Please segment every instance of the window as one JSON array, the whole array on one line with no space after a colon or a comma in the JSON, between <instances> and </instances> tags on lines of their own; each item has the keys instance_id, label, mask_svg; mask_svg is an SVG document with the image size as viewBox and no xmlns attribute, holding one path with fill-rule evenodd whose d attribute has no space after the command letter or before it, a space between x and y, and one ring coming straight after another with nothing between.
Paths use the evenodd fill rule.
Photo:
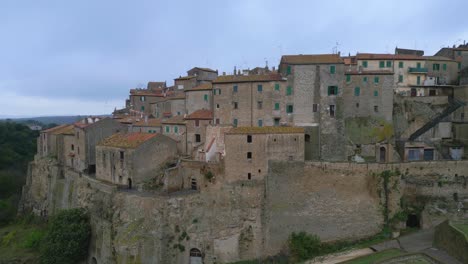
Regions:
<instances>
[{"instance_id":1,"label":"window","mask_svg":"<svg viewBox=\"0 0 468 264\"><path fill-rule=\"evenodd\" d=\"M274 110L280 110L280 103L276 102L274 106Z\"/></svg>"},{"instance_id":2,"label":"window","mask_svg":"<svg viewBox=\"0 0 468 264\"><path fill-rule=\"evenodd\" d=\"M379 68L384 68L385 66L385 61L379 61Z\"/></svg>"},{"instance_id":3,"label":"window","mask_svg":"<svg viewBox=\"0 0 468 264\"><path fill-rule=\"evenodd\" d=\"M354 95L356 96L360 96L360 87L355 87L354 91Z\"/></svg>"},{"instance_id":4,"label":"window","mask_svg":"<svg viewBox=\"0 0 468 264\"><path fill-rule=\"evenodd\" d=\"M238 102L233 102L233 105L234 109L238 109Z\"/></svg>"},{"instance_id":5,"label":"window","mask_svg":"<svg viewBox=\"0 0 468 264\"><path fill-rule=\"evenodd\" d=\"M291 74L291 66L289 65L288 64L286 73L287 75Z\"/></svg>"},{"instance_id":6,"label":"window","mask_svg":"<svg viewBox=\"0 0 468 264\"><path fill-rule=\"evenodd\" d=\"M360 103L356 103L356 108L359 108L360 105L358 104Z\"/></svg>"},{"instance_id":7,"label":"window","mask_svg":"<svg viewBox=\"0 0 468 264\"><path fill-rule=\"evenodd\" d=\"M144 111L145 109L145 107L143 106L141 106L141 111Z\"/></svg>"},{"instance_id":8,"label":"window","mask_svg":"<svg viewBox=\"0 0 468 264\"><path fill-rule=\"evenodd\" d=\"M287 113L293 113L293 105L287 105L286 110Z\"/></svg>"},{"instance_id":9,"label":"window","mask_svg":"<svg viewBox=\"0 0 468 264\"><path fill-rule=\"evenodd\" d=\"M376 89L374 92L374 96L378 96L378 91Z\"/></svg>"},{"instance_id":10,"label":"window","mask_svg":"<svg viewBox=\"0 0 468 264\"><path fill-rule=\"evenodd\" d=\"M404 68L404 62L400 61L399 64L399 68Z\"/></svg>"},{"instance_id":11,"label":"window","mask_svg":"<svg viewBox=\"0 0 468 264\"><path fill-rule=\"evenodd\" d=\"M215 118L217 119L215 120L217 125L221 124L220 123L220 119L219 118Z\"/></svg>"},{"instance_id":12,"label":"window","mask_svg":"<svg viewBox=\"0 0 468 264\"><path fill-rule=\"evenodd\" d=\"M363 68L367 68L368 66L368 61L363 61L362 64Z\"/></svg>"},{"instance_id":13,"label":"window","mask_svg":"<svg viewBox=\"0 0 468 264\"><path fill-rule=\"evenodd\" d=\"M218 104L216 104L216 108L219 109L220 107L220 105Z\"/></svg>"},{"instance_id":14,"label":"window","mask_svg":"<svg viewBox=\"0 0 468 264\"><path fill-rule=\"evenodd\" d=\"M367 83L368 82L368 78L369 77L365 76L363 78L363 83Z\"/></svg>"},{"instance_id":15,"label":"window","mask_svg":"<svg viewBox=\"0 0 468 264\"><path fill-rule=\"evenodd\" d=\"M418 61L417 66L418 69L421 68L421 63L419 62Z\"/></svg>"},{"instance_id":16,"label":"window","mask_svg":"<svg viewBox=\"0 0 468 264\"><path fill-rule=\"evenodd\" d=\"M335 105L330 105L329 108L330 113L330 117L334 117L335 115Z\"/></svg>"},{"instance_id":17,"label":"window","mask_svg":"<svg viewBox=\"0 0 468 264\"><path fill-rule=\"evenodd\" d=\"M201 135L199 134L195 134L195 142L197 143L201 142Z\"/></svg>"},{"instance_id":18,"label":"window","mask_svg":"<svg viewBox=\"0 0 468 264\"><path fill-rule=\"evenodd\" d=\"M247 152L247 159L252 159L252 152Z\"/></svg>"},{"instance_id":19,"label":"window","mask_svg":"<svg viewBox=\"0 0 468 264\"><path fill-rule=\"evenodd\" d=\"M178 126L174 126L174 133L177 134L178 134Z\"/></svg>"},{"instance_id":20,"label":"window","mask_svg":"<svg viewBox=\"0 0 468 264\"><path fill-rule=\"evenodd\" d=\"M421 81L421 76L417 76L417 85L420 85Z\"/></svg>"},{"instance_id":21,"label":"window","mask_svg":"<svg viewBox=\"0 0 468 264\"><path fill-rule=\"evenodd\" d=\"M460 56L461 56L461 51L457 51L457 55Z\"/></svg>"},{"instance_id":22,"label":"window","mask_svg":"<svg viewBox=\"0 0 468 264\"><path fill-rule=\"evenodd\" d=\"M263 88L263 86L261 85L257 85L257 90L258 92L262 92Z\"/></svg>"},{"instance_id":23,"label":"window","mask_svg":"<svg viewBox=\"0 0 468 264\"><path fill-rule=\"evenodd\" d=\"M377 112L375 113L379 112L378 107L379 106L374 106L374 112Z\"/></svg>"},{"instance_id":24,"label":"window","mask_svg":"<svg viewBox=\"0 0 468 264\"><path fill-rule=\"evenodd\" d=\"M318 110L318 104L313 104L313 112L317 112Z\"/></svg>"},{"instance_id":25,"label":"window","mask_svg":"<svg viewBox=\"0 0 468 264\"><path fill-rule=\"evenodd\" d=\"M74 144L71 144L71 149L73 152L74 148Z\"/></svg>"},{"instance_id":26,"label":"window","mask_svg":"<svg viewBox=\"0 0 468 264\"><path fill-rule=\"evenodd\" d=\"M458 62L458 68L460 71L461 67L461 62Z\"/></svg>"},{"instance_id":27,"label":"window","mask_svg":"<svg viewBox=\"0 0 468 264\"><path fill-rule=\"evenodd\" d=\"M145 96L141 96L140 99L140 101L144 102L145 100Z\"/></svg>"},{"instance_id":28,"label":"window","mask_svg":"<svg viewBox=\"0 0 468 264\"><path fill-rule=\"evenodd\" d=\"M204 96L204 101L208 101L208 95L206 93Z\"/></svg>"},{"instance_id":29,"label":"window","mask_svg":"<svg viewBox=\"0 0 468 264\"><path fill-rule=\"evenodd\" d=\"M443 70L446 71L447 69L447 64L443 64Z\"/></svg>"},{"instance_id":30,"label":"window","mask_svg":"<svg viewBox=\"0 0 468 264\"><path fill-rule=\"evenodd\" d=\"M377 84L379 83L379 77L374 77L374 83Z\"/></svg>"},{"instance_id":31,"label":"window","mask_svg":"<svg viewBox=\"0 0 468 264\"><path fill-rule=\"evenodd\" d=\"M248 173L248 180L251 180L251 173Z\"/></svg>"},{"instance_id":32,"label":"window","mask_svg":"<svg viewBox=\"0 0 468 264\"><path fill-rule=\"evenodd\" d=\"M351 82L351 75L347 74L349 75L346 75L346 81L347 83Z\"/></svg>"},{"instance_id":33,"label":"window","mask_svg":"<svg viewBox=\"0 0 468 264\"><path fill-rule=\"evenodd\" d=\"M439 71L440 69L440 64L433 64L433 70L435 71Z\"/></svg>"},{"instance_id":34,"label":"window","mask_svg":"<svg viewBox=\"0 0 468 264\"><path fill-rule=\"evenodd\" d=\"M386 61L386 67L388 68L392 67L392 62L390 61Z\"/></svg>"},{"instance_id":35,"label":"window","mask_svg":"<svg viewBox=\"0 0 468 264\"><path fill-rule=\"evenodd\" d=\"M279 126L280 124L280 118L274 118L274 126Z\"/></svg>"},{"instance_id":36,"label":"window","mask_svg":"<svg viewBox=\"0 0 468 264\"><path fill-rule=\"evenodd\" d=\"M420 150L418 149L409 149L408 152L408 160L411 161L420 160Z\"/></svg>"},{"instance_id":37,"label":"window","mask_svg":"<svg viewBox=\"0 0 468 264\"><path fill-rule=\"evenodd\" d=\"M170 128L171 127L167 126L165 128L166 133L169 133L170 132Z\"/></svg>"},{"instance_id":38,"label":"window","mask_svg":"<svg viewBox=\"0 0 468 264\"><path fill-rule=\"evenodd\" d=\"M178 110L177 115L180 116L181 114L180 110L179 112Z\"/></svg>"},{"instance_id":39,"label":"window","mask_svg":"<svg viewBox=\"0 0 468 264\"><path fill-rule=\"evenodd\" d=\"M263 103L262 101L258 101L257 103L257 107L258 109L262 109Z\"/></svg>"},{"instance_id":40,"label":"window","mask_svg":"<svg viewBox=\"0 0 468 264\"><path fill-rule=\"evenodd\" d=\"M247 135L247 143L252 143L252 135Z\"/></svg>"},{"instance_id":41,"label":"window","mask_svg":"<svg viewBox=\"0 0 468 264\"><path fill-rule=\"evenodd\" d=\"M328 86L328 93L329 97L331 95L337 95L338 93L338 87L336 86Z\"/></svg>"},{"instance_id":42,"label":"window","mask_svg":"<svg viewBox=\"0 0 468 264\"><path fill-rule=\"evenodd\" d=\"M120 160L124 160L124 151L120 151L119 154L120 152Z\"/></svg>"},{"instance_id":43,"label":"window","mask_svg":"<svg viewBox=\"0 0 468 264\"><path fill-rule=\"evenodd\" d=\"M403 75L399 75L398 80L398 82L402 83L403 81Z\"/></svg>"},{"instance_id":44,"label":"window","mask_svg":"<svg viewBox=\"0 0 468 264\"><path fill-rule=\"evenodd\" d=\"M80 147L78 145L77 149L77 153L80 154Z\"/></svg>"},{"instance_id":45,"label":"window","mask_svg":"<svg viewBox=\"0 0 468 264\"><path fill-rule=\"evenodd\" d=\"M235 85L233 87L233 93L237 93L238 91L238 87L239 86Z\"/></svg>"},{"instance_id":46,"label":"window","mask_svg":"<svg viewBox=\"0 0 468 264\"><path fill-rule=\"evenodd\" d=\"M198 127L199 127L199 120L195 120L195 126Z\"/></svg>"},{"instance_id":47,"label":"window","mask_svg":"<svg viewBox=\"0 0 468 264\"><path fill-rule=\"evenodd\" d=\"M275 83L275 91L279 91L280 89L280 85L277 83Z\"/></svg>"},{"instance_id":48,"label":"window","mask_svg":"<svg viewBox=\"0 0 468 264\"><path fill-rule=\"evenodd\" d=\"M237 127L238 123L238 120L237 119L233 119L233 126L236 127Z\"/></svg>"},{"instance_id":49,"label":"window","mask_svg":"<svg viewBox=\"0 0 468 264\"><path fill-rule=\"evenodd\" d=\"M335 74L336 70L336 66L334 65L330 65L330 74Z\"/></svg>"},{"instance_id":50,"label":"window","mask_svg":"<svg viewBox=\"0 0 468 264\"><path fill-rule=\"evenodd\" d=\"M264 120L260 119L258 121L258 127L263 127L263 121Z\"/></svg>"},{"instance_id":51,"label":"window","mask_svg":"<svg viewBox=\"0 0 468 264\"><path fill-rule=\"evenodd\" d=\"M292 95L292 87L291 86L287 86L286 93L286 95Z\"/></svg>"}]
</instances>

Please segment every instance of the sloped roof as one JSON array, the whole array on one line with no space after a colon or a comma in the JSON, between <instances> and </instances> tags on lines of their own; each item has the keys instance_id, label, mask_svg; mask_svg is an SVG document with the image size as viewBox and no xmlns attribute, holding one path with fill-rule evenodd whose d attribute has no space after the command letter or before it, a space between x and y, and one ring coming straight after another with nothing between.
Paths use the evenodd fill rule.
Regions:
<instances>
[{"instance_id":1,"label":"sloped roof","mask_svg":"<svg viewBox=\"0 0 468 264\"><path fill-rule=\"evenodd\" d=\"M180 115L176 116L175 116L161 122L163 124L183 124L185 125L184 117Z\"/></svg>"},{"instance_id":2,"label":"sloped roof","mask_svg":"<svg viewBox=\"0 0 468 264\"><path fill-rule=\"evenodd\" d=\"M395 54L397 54L402 55L400 54L411 55L422 56L424 55L424 51L423 50L407 49L399 48L395 48Z\"/></svg>"},{"instance_id":3,"label":"sloped roof","mask_svg":"<svg viewBox=\"0 0 468 264\"><path fill-rule=\"evenodd\" d=\"M212 72L216 73L218 71L208 68L199 67L195 67L190 70L189 71L193 70L194 69L198 69L204 71Z\"/></svg>"},{"instance_id":4,"label":"sloped roof","mask_svg":"<svg viewBox=\"0 0 468 264\"><path fill-rule=\"evenodd\" d=\"M192 113L186 117L184 118L187 120L210 120L213 118L213 114L211 110L204 109L200 109Z\"/></svg>"},{"instance_id":5,"label":"sloped roof","mask_svg":"<svg viewBox=\"0 0 468 264\"><path fill-rule=\"evenodd\" d=\"M281 59L281 63L290 64L302 65L313 64L336 64L343 63L343 60L341 59L339 54L315 54L305 55L299 54L301 55L283 55Z\"/></svg>"},{"instance_id":6,"label":"sloped roof","mask_svg":"<svg viewBox=\"0 0 468 264\"><path fill-rule=\"evenodd\" d=\"M388 54L368 53L358 53L356 56L358 60L424 60L424 57L415 55L403 54Z\"/></svg>"},{"instance_id":7,"label":"sloped roof","mask_svg":"<svg viewBox=\"0 0 468 264\"><path fill-rule=\"evenodd\" d=\"M148 82L147 87L147 89L152 90L164 88L166 88L166 82Z\"/></svg>"},{"instance_id":8,"label":"sloped roof","mask_svg":"<svg viewBox=\"0 0 468 264\"><path fill-rule=\"evenodd\" d=\"M392 75L395 73L392 71L386 71L380 70L382 71L377 70L373 71L361 71L353 70L351 71L347 71L346 70L345 75Z\"/></svg>"},{"instance_id":9,"label":"sloped roof","mask_svg":"<svg viewBox=\"0 0 468 264\"><path fill-rule=\"evenodd\" d=\"M133 133L118 133L111 136L105 139L98 144L98 146L102 146L122 148L136 148L147 141L155 137L158 134L150 133L144 133L137 132Z\"/></svg>"},{"instance_id":10,"label":"sloped roof","mask_svg":"<svg viewBox=\"0 0 468 264\"><path fill-rule=\"evenodd\" d=\"M65 125L64 127L57 129L52 132L52 134L57 135L61 134L62 135L73 135L74 133L74 125Z\"/></svg>"},{"instance_id":11,"label":"sloped roof","mask_svg":"<svg viewBox=\"0 0 468 264\"><path fill-rule=\"evenodd\" d=\"M149 118L145 121L144 119L136 122L135 121L134 126L151 127L157 127L161 126L161 119L151 118Z\"/></svg>"},{"instance_id":12,"label":"sloped roof","mask_svg":"<svg viewBox=\"0 0 468 264\"><path fill-rule=\"evenodd\" d=\"M277 127L270 127L266 126L268 127L236 127L229 130L226 134L288 134L299 133L303 134L304 132L304 128L300 127L285 127L281 126Z\"/></svg>"},{"instance_id":13,"label":"sloped roof","mask_svg":"<svg viewBox=\"0 0 468 264\"><path fill-rule=\"evenodd\" d=\"M130 91L130 95L135 96L150 96L159 97L163 97L164 95L162 91L162 89L150 90L132 89Z\"/></svg>"},{"instance_id":14,"label":"sloped roof","mask_svg":"<svg viewBox=\"0 0 468 264\"><path fill-rule=\"evenodd\" d=\"M203 83L199 85L189 89L186 89L185 92L189 91L193 91L208 90L212 90L212 83Z\"/></svg>"},{"instance_id":15,"label":"sloped roof","mask_svg":"<svg viewBox=\"0 0 468 264\"><path fill-rule=\"evenodd\" d=\"M182 76L178 78L173 79L176 80L187 80L192 79L197 77L195 76Z\"/></svg>"},{"instance_id":16,"label":"sloped roof","mask_svg":"<svg viewBox=\"0 0 468 264\"><path fill-rule=\"evenodd\" d=\"M68 127L68 124L65 124L57 126L44 130L42 130L41 133L48 133L53 132L60 129L65 128L67 125Z\"/></svg>"},{"instance_id":17,"label":"sloped roof","mask_svg":"<svg viewBox=\"0 0 468 264\"><path fill-rule=\"evenodd\" d=\"M442 61L456 61L454 60L453 59L442 56L423 56L423 58L427 60Z\"/></svg>"},{"instance_id":18,"label":"sloped roof","mask_svg":"<svg viewBox=\"0 0 468 264\"><path fill-rule=\"evenodd\" d=\"M261 82L278 81L282 81L284 80L280 74L276 73L271 73L273 74L257 75L228 75L218 76L214 81L213 79L213 83L231 83L250 82Z\"/></svg>"}]
</instances>

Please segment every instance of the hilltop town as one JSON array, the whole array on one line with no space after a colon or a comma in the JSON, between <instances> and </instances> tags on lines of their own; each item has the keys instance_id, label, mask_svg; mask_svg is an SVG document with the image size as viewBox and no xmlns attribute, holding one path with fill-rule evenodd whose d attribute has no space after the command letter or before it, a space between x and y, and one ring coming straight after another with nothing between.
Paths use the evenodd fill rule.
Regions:
<instances>
[{"instance_id":1,"label":"hilltop town","mask_svg":"<svg viewBox=\"0 0 468 264\"><path fill-rule=\"evenodd\" d=\"M283 55L278 67L258 67L251 69L235 69L229 74L208 68L194 67L168 85L167 81L150 81L145 88L130 89L125 108L115 110L110 117L87 117L78 122L41 131L36 156L29 169L28 181L23 191L22 209L46 217L60 209L78 207L89 208L92 217L93 235L88 263L190 263L220 263L271 256L279 253L292 232L304 231L319 235L325 242L369 237L379 232L398 212L404 212L408 219L400 219L395 230L410 227L433 227L448 219L468 216L468 160L468 44L443 48L433 55L425 55L424 51L396 48L394 54L359 53L346 56L341 54ZM379 177L390 170L392 178ZM189 237L180 239L182 232Z\"/></svg>"}]
</instances>

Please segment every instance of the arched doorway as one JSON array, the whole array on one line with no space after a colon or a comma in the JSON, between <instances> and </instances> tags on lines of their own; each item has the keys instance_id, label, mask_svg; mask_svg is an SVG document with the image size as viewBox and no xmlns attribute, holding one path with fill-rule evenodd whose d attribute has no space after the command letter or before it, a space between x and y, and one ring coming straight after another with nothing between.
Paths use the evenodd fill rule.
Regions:
<instances>
[{"instance_id":1,"label":"arched doorway","mask_svg":"<svg viewBox=\"0 0 468 264\"><path fill-rule=\"evenodd\" d=\"M420 223L419 218L416 214L409 214L407 218L406 225L406 227L414 228L418 228L420 227Z\"/></svg>"},{"instance_id":2,"label":"arched doorway","mask_svg":"<svg viewBox=\"0 0 468 264\"><path fill-rule=\"evenodd\" d=\"M96 258L94 256L91 261L91 264L97 264L98 263Z\"/></svg>"},{"instance_id":3,"label":"arched doorway","mask_svg":"<svg viewBox=\"0 0 468 264\"><path fill-rule=\"evenodd\" d=\"M130 178L128 178L128 189L132 189L132 179Z\"/></svg>"},{"instance_id":4,"label":"arched doorway","mask_svg":"<svg viewBox=\"0 0 468 264\"><path fill-rule=\"evenodd\" d=\"M189 263L192 264L201 264L203 263L202 258L202 252L198 249L196 248L192 248L190 251L190 259Z\"/></svg>"},{"instance_id":5,"label":"arched doorway","mask_svg":"<svg viewBox=\"0 0 468 264\"><path fill-rule=\"evenodd\" d=\"M379 155L380 159L380 162L386 162L386 148L382 146L383 147L380 147Z\"/></svg>"}]
</instances>

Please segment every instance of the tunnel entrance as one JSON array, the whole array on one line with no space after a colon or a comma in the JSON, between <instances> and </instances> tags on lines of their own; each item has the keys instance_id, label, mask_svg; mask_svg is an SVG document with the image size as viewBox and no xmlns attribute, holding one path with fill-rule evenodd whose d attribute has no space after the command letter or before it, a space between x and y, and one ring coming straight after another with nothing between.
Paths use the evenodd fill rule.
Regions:
<instances>
[{"instance_id":1,"label":"tunnel entrance","mask_svg":"<svg viewBox=\"0 0 468 264\"><path fill-rule=\"evenodd\" d=\"M413 228L419 228L420 226L420 221L419 217L415 214L409 214L407 218L406 225L406 227Z\"/></svg>"}]
</instances>

